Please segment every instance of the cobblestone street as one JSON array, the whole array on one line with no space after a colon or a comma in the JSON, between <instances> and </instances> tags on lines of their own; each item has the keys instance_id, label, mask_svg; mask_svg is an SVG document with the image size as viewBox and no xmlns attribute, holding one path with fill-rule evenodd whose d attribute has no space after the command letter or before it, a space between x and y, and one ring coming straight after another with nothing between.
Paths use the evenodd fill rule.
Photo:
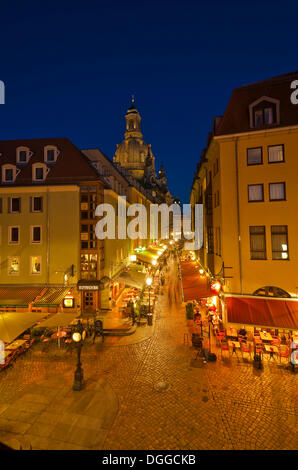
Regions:
<instances>
[{"instance_id":1,"label":"cobblestone street","mask_svg":"<svg viewBox=\"0 0 298 470\"><path fill-rule=\"evenodd\" d=\"M184 334L187 330L185 319L185 308L181 301L181 292L175 264L170 261L169 276L164 292L159 297L156 307L154 326L150 337L146 329L145 339L139 334L128 339L107 339L104 343L88 344L83 348L82 358L86 387L81 393L71 391L76 356L60 352L47 354L42 352L37 345L25 355L19 358L13 367L0 374L0 440L8 444L14 439L25 447L30 443L34 449L74 448L81 449L282 449L295 449L297 445L297 377L292 373L276 364L265 364L264 370L258 371L248 362L239 361L235 358L222 360L219 353L216 363L205 363L200 359L195 361L196 351L188 344L184 344ZM85 436L78 432L68 435L59 421L67 403L68 407L64 422L86 430ZM74 409L74 405L78 400L86 402L83 409L88 409L88 400L94 403L87 413ZM40 402L35 402L33 393L39 390ZM26 397L27 409L17 405Z\"/></svg>"}]
</instances>

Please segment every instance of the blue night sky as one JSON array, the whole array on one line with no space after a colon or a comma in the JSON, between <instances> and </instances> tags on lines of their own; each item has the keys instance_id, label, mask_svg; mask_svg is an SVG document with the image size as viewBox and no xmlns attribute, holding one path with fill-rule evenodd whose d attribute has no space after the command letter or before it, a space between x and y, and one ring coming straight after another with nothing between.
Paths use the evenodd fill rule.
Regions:
<instances>
[{"instance_id":1,"label":"blue night sky","mask_svg":"<svg viewBox=\"0 0 298 470\"><path fill-rule=\"evenodd\" d=\"M130 104L131 94L135 94L135 103L142 116L142 127L145 141L151 144L158 168L162 161L167 173L171 192L187 203L194 171L214 116L223 114L233 88L276 75L297 70L298 58L297 38L298 22L298 4L294 2L242 2L140 1L98 1L68 2L54 1L1 2L0 11L1 25L0 30L1 48L0 79L6 84L6 104L0 106L0 139L51 137L68 137L80 148L98 147L112 159L117 143L122 142L124 130L124 115Z\"/></svg>"}]
</instances>

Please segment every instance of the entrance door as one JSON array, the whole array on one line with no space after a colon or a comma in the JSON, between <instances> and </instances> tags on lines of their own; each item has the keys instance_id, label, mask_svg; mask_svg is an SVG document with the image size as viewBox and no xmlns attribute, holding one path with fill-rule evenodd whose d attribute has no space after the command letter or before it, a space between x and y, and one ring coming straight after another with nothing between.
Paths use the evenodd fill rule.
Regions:
<instances>
[{"instance_id":1,"label":"entrance door","mask_svg":"<svg viewBox=\"0 0 298 470\"><path fill-rule=\"evenodd\" d=\"M96 309L96 305L95 292L89 291L83 291L83 311L92 311Z\"/></svg>"}]
</instances>

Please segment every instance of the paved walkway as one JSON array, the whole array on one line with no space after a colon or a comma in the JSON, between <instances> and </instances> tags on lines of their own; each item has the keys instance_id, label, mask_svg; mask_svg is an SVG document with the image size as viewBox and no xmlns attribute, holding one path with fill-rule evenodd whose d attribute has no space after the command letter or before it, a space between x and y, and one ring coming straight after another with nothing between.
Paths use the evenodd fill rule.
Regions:
<instances>
[{"instance_id":1,"label":"paved walkway","mask_svg":"<svg viewBox=\"0 0 298 470\"><path fill-rule=\"evenodd\" d=\"M55 356L43 353L36 348L19 359L12 368L0 373L0 440L18 446L20 441L25 446L32 445L33 449L87 449L295 449L297 445L297 377L290 372L273 364L265 364L264 371L256 371L251 364L233 358L205 364L199 359L195 361L196 352L188 345L183 343L183 335L187 330L185 320L185 307L180 303L181 293L175 264L171 262L164 292L159 298L156 309L156 320L146 339L136 337L137 342L126 345L124 339L84 346L82 359L87 388L80 392L72 392L72 385L76 357L60 353Z\"/></svg>"}]
</instances>

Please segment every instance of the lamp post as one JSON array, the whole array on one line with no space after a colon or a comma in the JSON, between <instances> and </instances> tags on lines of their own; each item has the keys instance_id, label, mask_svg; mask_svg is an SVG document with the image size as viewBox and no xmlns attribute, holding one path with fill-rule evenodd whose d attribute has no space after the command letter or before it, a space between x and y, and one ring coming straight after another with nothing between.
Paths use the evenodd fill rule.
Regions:
<instances>
[{"instance_id":1,"label":"lamp post","mask_svg":"<svg viewBox=\"0 0 298 470\"><path fill-rule=\"evenodd\" d=\"M82 390L83 386L83 370L81 366L81 354L82 342L85 338L85 332L82 324L80 320L79 319L78 324L76 330L72 335L72 340L76 343L77 349L77 366L74 375L74 380L73 389L74 391L78 391Z\"/></svg>"},{"instance_id":2,"label":"lamp post","mask_svg":"<svg viewBox=\"0 0 298 470\"><path fill-rule=\"evenodd\" d=\"M146 283L149 289L149 304L148 321L148 325L152 325L152 317L151 313L150 296L151 286L152 282L152 278L150 277L149 277L146 279Z\"/></svg>"}]
</instances>

